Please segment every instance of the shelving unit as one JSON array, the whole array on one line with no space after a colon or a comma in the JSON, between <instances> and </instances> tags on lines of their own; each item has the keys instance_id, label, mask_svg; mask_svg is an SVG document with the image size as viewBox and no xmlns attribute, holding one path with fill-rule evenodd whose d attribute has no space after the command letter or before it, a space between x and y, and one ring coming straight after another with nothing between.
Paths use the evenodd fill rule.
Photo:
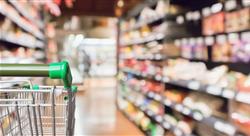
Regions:
<instances>
[{"instance_id":1,"label":"shelving unit","mask_svg":"<svg viewBox=\"0 0 250 136\"><path fill-rule=\"evenodd\" d=\"M23 2L12 0L6 1L0 1L0 28L1 32L0 33L0 63L41 63L45 63L46 61L45 48L46 50L46 38L44 30L45 28L45 22L43 19L41 14L44 14L39 10L42 10L41 6L42 5L38 3L34 6L32 2ZM38 79L22 77L18 78L12 78L0 77L1 80L30 80L35 83L42 84L45 78ZM12 83L1 84L1 88L7 88L16 84Z\"/></svg>"},{"instance_id":2,"label":"shelving unit","mask_svg":"<svg viewBox=\"0 0 250 136\"><path fill-rule=\"evenodd\" d=\"M185 9L172 14L171 11L165 11L166 13L159 15L156 9L160 7L162 3L156 1L145 4L147 1L137 7L119 20L119 30L120 36L118 37L119 63L118 68L120 72L118 78L120 81L120 86L128 87L130 91L121 97L131 103L140 110L149 116L151 120L159 123L165 130L165 134L170 131L175 135L189 135L182 129L166 121L163 116L158 115L145 106L136 104L136 101L130 98L135 92L142 95L147 98L159 103L164 107L164 114L170 114L176 118L180 118L180 113L185 118L190 118L192 123L188 123L193 135L201 135L202 131L211 135L248 135L249 132L240 127L233 118L232 114L241 110L231 105L239 105L237 107L244 105L250 106L250 91L239 86L224 86L219 83L204 82L206 74L203 79L195 77L188 79L175 77L174 72L183 72L180 67L179 70L174 66L185 59L185 63L196 66L201 65L207 69L205 74L212 73L218 69L227 69L223 77L224 81L226 76L232 78L229 74L236 73L242 75L242 77L249 79L250 69L250 59L243 59L248 56L246 55L240 59L236 51L225 59L220 56L215 56L220 49L217 45L230 44L236 50L239 43L244 43L240 46L247 46L250 42L248 39L250 38L250 22L248 28L240 29L228 32L229 28L226 24L228 19L223 20L224 32L214 32L210 34L204 33L205 25L204 20L222 12L226 17L233 13L240 13L238 11L249 10L249 5L245 4L245 0L239 1L231 0L224 3L219 3L215 0L211 1L203 1L203 3L197 3L189 1L186 3L182 1L174 1L170 0L165 3L167 5L166 9L176 6L176 10ZM220 110L223 115L212 114L207 116L197 109L188 107L185 103L174 101L169 96L165 96L166 92L171 92L171 88L183 95L176 97L178 98L185 94L182 101L196 94L210 97L224 103ZM202 130L194 124L203 124L211 129ZM145 14L145 7L155 11L155 15L150 11L150 15ZM178 55L172 55L171 50L178 48ZM236 84L241 79L233 75ZM141 19L141 16L146 17L148 19ZM232 7L228 10L228 5ZM250 14L245 16L250 18ZM168 47L174 45L175 48ZM206 105L208 103L204 102L202 104ZM132 83L137 86L131 86ZM236 6L231 3L235 2ZM160 48L156 51L156 47ZM160 90L158 86L162 86ZM151 90L150 87L156 89ZM144 103L148 102L145 99Z\"/></svg>"},{"instance_id":3,"label":"shelving unit","mask_svg":"<svg viewBox=\"0 0 250 136\"><path fill-rule=\"evenodd\" d=\"M34 13L40 16L40 11L35 9L32 4L35 3L20 3L16 1L11 0L7 1L0 1L0 23L1 35L0 33L1 57L2 63L16 63L21 62L19 63L26 62L35 63L35 61L45 61L45 35L43 31L44 27L44 22L36 17L35 17ZM32 53L34 55L32 59L28 59ZM36 5L36 9L37 7L39 5ZM33 14L30 13L33 12Z\"/></svg>"}]
</instances>

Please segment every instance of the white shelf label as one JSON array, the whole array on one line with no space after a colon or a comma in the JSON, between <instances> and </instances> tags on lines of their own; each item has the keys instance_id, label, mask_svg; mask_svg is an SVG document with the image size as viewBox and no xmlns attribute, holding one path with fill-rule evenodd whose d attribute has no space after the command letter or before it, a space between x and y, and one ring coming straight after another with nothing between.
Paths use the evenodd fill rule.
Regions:
<instances>
[{"instance_id":1,"label":"white shelf label","mask_svg":"<svg viewBox=\"0 0 250 136\"><path fill-rule=\"evenodd\" d=\"M191 113L191 110L185 107L182 111L183 114L188 115Z\"/></svg>"},{"instance_id":2,"label":"white shelf label","mask_svg":"<svg viewBox=\"0 0 250 136\"><path fill-rule=\"evenodd\" d=\"M175 109L180 112L183 110L183 106L181 104L177 104L176 106L175 104Z\"/></svg>"},{"instance_id":3,"label":"white shelf label","mask_svg":"<svg viewBox=\"0 0 250 136\"><path fill-rule=\"evenodd\" d=\"M195 38L190 38L189 40L189 44L194 45L195 43Z\"/></svg>"},{"instance_id":4,"label":"white shelf label","mask_svg":"<svg viewBox=\"0 0 250 136\"><path fill-rule=\"evenodd\" d=\"M163 119L162 116L158 115L155 117L155 120L158 122L162 122Z\"/></svg>"},{"instance_id":5,"label":"white shelf label","mask_svg":"<svg viewBox=\"0 0 250 136\"><path fill-rule=\"evenodd\" d=\"M166 99L165 98L164 103L166 106L171 106L172 104L172 102L170 100Z\"/></svg>"},{"instance_id":6,"label":"white shelf label","mask_svg":"<svg viewBox=\"0 0 250 136\"><path fill-rule=\"evenodd\" d=\"M190 81L188 84L188 88L195 90L198 90L200 87L200 83L197 81Z\"/></svg>"},{"instance_id":7,"label":"white shelf label","mask_svg":"<svg viewBox=\"0 0 250 136\"><path fill-rule=\"evenodd\" d=\"M159 94L155 94L154 99L158 101L162 100L161 99L161 96Z\"/></svg>"},{"instance_id":8,"label":"white shelf label","mask_svg":"<svg viewBox=\"0 0 250 136\"><path fill-rule=\"evenodd\" d=\"M205 37L205 44L208 46L210 46L214 44L214 38L211 36L207 37Z\"/></svg>"},{"instance_id":9,"label":"white shelf label","mask_svg":"<svg viewBox=\"0 0 250 136\"><path fill-rule=\"evenodd\" d=\"M250 93L245 93L239 92L236 96L236 100L237 100L244 103L250 104Z\"/></svg>"},{"instance_id":10,"label":"white shelf label","mask_svg":"<svg viewBox=\"0 0 250 136\"><path fill-rule=\"evenodd\" d=\"M225 133L229 135L234 135L236 131L236 130L232 125L225 123L224 123L220 121L216 121L214 124L214 128L219 131Z\"/></svg>"},{"instance_id":11,"label":"white shelf label","mask_svg":"<svg viewBox=\"0 0 250 136\"><path fill-rule=\"evenodd\" d=\"M164 128L168 129L172 126L167 122L164 122L163 125Z\"/></svg>"},{"instance_id":12,"label":"white shelf label","mask_svg":"<svg viewBox=\"0 0 250 136\"><path fill-rule=\"evenodd\" d=\"M203 118L204 117L200 114L202 113L196 112L193 114L194 119L195 119L199 121L201 121Z\"/></svg>"},{"instance_id":13,"label":"white shelf label","mask_svg":"<svg viewBox=\"0 0 250 136\"><path fill-rule=\"evenodd\" d=\"M202 11L202 15L205 17L210 15L211 13L211 11L209 7L205 7L207 8L203 8Z\"/></svg>"},{"instance_id":14,"label":"white shelf label","mask_svg":"<svg viewBox=\"0 0 250 136\"><path fill-rule=\"evenodd\" d=\"M241 34L241 40L248 42L250 42L250 37L249 39L250 35L250 32L244 32L242 33ZM249 0L249 1L250 1L250 0Z\"/></svg>"},{"instance_id":15,"label":"white shelf label","mask_svg":"<svg viewBox=\"0 0 250 136\"><path fill-rule=\"evenodd\" d=\"M198 37L197 39L196 37L196 44L201 45L205 44L204 43L204 41L202 37Z\"/></svg>"},{"instance_id":16,"label":"white shelf label","mask_svg":"<svg viewBox=\"0 0 250 136\"><path fill-rule=\"evenodd\" d=\"M164 77L163 80L165 83L169 82L170 80L168 77Z\"/></svg>"},{"instance_id":17,"label":"white shelf label","mask_svg":"<svg viewBox=\"0 0 250 136\"><path fill-rule=\"evenodd\" d=\"M232 33L228 34L228 39L230 43L235 43L239 41L239 34L237 33Z\"/></svg>"},{"instance_id":18,"label":"white shelf label","mask_svg":"<svg viewBox=\"0 0 250 136\"><path fill-rule=\"evenodd\" d=\"M220 95L222 91L222 88L221 88L217 86L209 85L211 86L208 86L206 91L210 94L216 95Z\"/></svg>"},{"instance_id":19,"label":"white shelf label","mask_svg":"<svg viewBox=\"0 0 250 136\"><path fill-rule=\"evenodd\" d=\"M156 54L155 57L156 60L159 60L163 57L159 54Z\"/></svg>"},{"instance_id":20,"label":"white shelf label","mask_svg":"<svg viewBox=\"0 0 250 136\"><path fill-rule=\"evenodd\" d=\"M154 114L152 111L148 110L147 113L149 116L153 116Z\"/></svg>"},{"instance_id":21,"label":"white shelf label","mask_svg":"<svg viewBox=\"0 0 250 136\"><path fill-rule=\"evenodd\" d=\"M175 40L174 43L176 46L180 46L181 45L181 41L179 40Z\"/></svg>"},{"instance_id":22,"label":"white shelf label","mask_svg":"<svg viewBox=\"0 0 250 136\"><path fill-rule=\"evenodd\" d=\"M188 43L188 40L185 38L184 37L181 41L181 44L184 45Z\"/></svg>"},{"instance_id":23,"label":"white shelf label","mask_svg":"<svg viewBox=\"0 0 250 136\"><path fill-rule=\"evenodd\" d=\"M236 0L229 0L225 2L225 8L227 11L235 9L237 7L237 3Z\"/></svg>"},{"instance_id":24,"label":"white shelf label","mask_svg":"<svg viewBox=\"0 0 250 136\"><path fill-rule=\"evenodd\" d=\"M157 81L161 81L162 80L162 76L160 75L156 75L156 77L155 77Z\"/></svg>"},{"instance_id":25,"label":"white shelf label","mask_svg":"<svg viewBox=\"0 0 250 136\"><path fill-rule=\"evenodd\" d=\"M174 134L177 136L181 136L182 135L182 131L180 129L176 128L174 130Z\"/></svg>"},{"instance_id":26,"label":"white shelf label","mask_svg":"<svg viewBox=\"0 0 250 136\"><path fill-rule=\"evenodd\" d=\"M148 95L151 99L152 98L156 95L152 92L149 92Z\"/></svg>"},{"instance_id":27,"label":"white shelf label","mask_svg":"<svg viewBox=\"0 0 250 136\"><path fill-rule=\"evenodd\" d=\"M234 98L235 94L236 93L232 90L226 89L224 91L223 89L222 96L229 99L230 99Z\"/></svg>"},{"instance_id":28,"label":"white shelf label","mask_svg":"<svg viewBox=\"0 0 250 136\"><path fill-rule=\"evenodd\" d=\"M226 35L220 35L216 36L216 43L223 44L227 41L225 40L227 40Z\"/></svg>"},{"instance_id":29,"label":"white shelf label","mask_svg":"<svg viewBox=\"0 0 250 136\"><path fill-rule=\"evenodd\" d=\"M211 9L212 13L216 13L221 11L223 7L222 3L217 3L213 5L212 5Z\"/></svg>"}]
</instances>

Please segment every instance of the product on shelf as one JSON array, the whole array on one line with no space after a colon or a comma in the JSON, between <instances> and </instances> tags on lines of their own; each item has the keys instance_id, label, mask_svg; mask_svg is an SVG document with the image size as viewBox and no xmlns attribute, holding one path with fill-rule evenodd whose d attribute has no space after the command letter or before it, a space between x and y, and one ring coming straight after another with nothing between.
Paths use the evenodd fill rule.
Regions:
<instances>
[{"instance_id":1,"label":"product on shelf","mask_svg":"<svg viewBox=\"0 0 250 136\"><path fill-rule=\"evenodd\" d=\"M189 62L188 60L182 59L179 59L175 60L170 60L168 61L168 65L163 68L163 75L172 78L170 79L179 80L190 80L194 79L199 80L203 78L204 78L204 73L205 73L207 69L205 64L200 62Z\"/></svg>"},{"instance_id":2,"label":"product on shelf","mask_svg":"<svg viewBox=\"0 0 250 136\"><path fill-rule=\"evenodd\" d=\"M176 90L166 90L164 93L167 98L168 99L174 102L178 103L182 103L182 102L186 95L186 93L184 93L179 90L178 91Z\"/></svg>"},{"instance_id":3,"label":"product on shelf","mask_svg":"<svg viewBox=\"0 0 250 136\"><path fill-rule=\"evenodd\" d=\"M233 102L231 106L231 111L230 116L233 122L238 128L240 130L245 134L248 135L250 135L250 129L249 131L250 125L250 106L246 104L243 103Z\"/></svg>"},{"instance_id":4,"label":"product on shelf","mask_svg":"<svg viewBox=\"0 0 250 136\"><path fill-rule=\"evenodd\" d=\"M193 129L194 125L193 121L191 120L193 119L185 118L184 119L178 122L177 127L181 129L185 134L192 134Z\"/></svg>"},{"instance_id":5,"label":"product on shelf","mask_svg":"<svg viewBox=\"0 0 250 136\"><path fill-rule=\"evenodd\" d=\"M160 53L165 55L166 56L173 57L180 56L180 52L181 52L179 47L172 43L167 43L165 44L164 44L163 48L160 52Z\"/></svg>"},{"instance_id":6,"label":"product on shelf","mask_svg":"<svg viewBox=\"0 0 250 136\"><path fill-rule=\"evenodd\" d=\"M222 116L220 115L222 115L220 111L223 105L223 100L221 99L216 98L212 96L206 95L199 93L195 92L191 92L183 101L183 104L188 107L194 111L200 112L204 117L208 117L212 115Z\"/></svg>"},{"instance_id":7,"label":"product on shelf","mask_svg":"<svg viewBox=\"0 0 250 136\"><path fill-rule=\"evenodd\" d=\"M250 8L247 8L243 9L231 12L227 12L225 15L225 26L226 32L235 32L244 30L248 30L250 27Z\"/></svg>"},{"instance_id":8,"label":"product on shelf","mask_svg":"<svg viewBox=\"0 0 250 136\"><path fill-rule=\"evenodd\" d=\"M239 42L234 44L232 50L232 61L235 62L243 62L247 63L250 62L250 49L247 48L250 48L250 43L245 42L243 41L239 41Z\"/></svg>"},{"instance_id":9,"label":"product on shelf","mask_svg":"<svg viewBox=\"0 0 250 136\"><path fill-rule=\"evenodd\" d=\"M214 14L210 16L206 17L202 20L202 33L205 35L211 35L215 34L222 33L225 31L224 28L224 22L225 14L224 12L220 12L215 14Z\"/></svg>"}]
</instances>

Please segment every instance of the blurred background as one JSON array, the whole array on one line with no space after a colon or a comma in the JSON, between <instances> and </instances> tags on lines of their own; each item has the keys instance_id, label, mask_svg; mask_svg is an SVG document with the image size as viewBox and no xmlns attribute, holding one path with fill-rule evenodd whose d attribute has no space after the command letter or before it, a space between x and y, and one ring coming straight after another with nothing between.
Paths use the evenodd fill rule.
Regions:
<instances>
[{"instance_id":1,"label":"blurred background","mask_svg":"<svg viewBox=\"0 0 250 136\"><path fill-rule=\"evenodd\" d=\"M50 63L65 60L69 62L73 78L73 83L79 87L79 91L76 97L76 112L75 135L104 136L138 136L142 135L159 136L250 136L250 0L0 0L0 63ZM61 82L43 78L0 77L0 80L21 80L26 79L38 84L55 85L60 85ZM0 84L0 88L6 88L14 84ZM3 122L0 118L0 127Z\"/></svg>"}]
</instances>

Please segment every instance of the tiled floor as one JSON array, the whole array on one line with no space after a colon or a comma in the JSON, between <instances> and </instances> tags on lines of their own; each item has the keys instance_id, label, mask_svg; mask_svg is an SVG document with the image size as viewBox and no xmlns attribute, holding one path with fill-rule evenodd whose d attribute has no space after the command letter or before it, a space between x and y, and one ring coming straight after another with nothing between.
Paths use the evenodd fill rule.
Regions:
<instances>
[{"instance_id":1,"label":"tiled floor","mask_svg":"<svg viewBox=\"0 0 250 136\"><path fill-rule=\"evenodd\" d=\"M78 92L76 99L76 118L75 135L84 136L142 136L143 134L117 110L115 103L115 97L116 89L115 91L116 84L116 80L113 78L98 78L92 79L85 83L87 84L86 92Z\"/></svg>"}]
</instances>

